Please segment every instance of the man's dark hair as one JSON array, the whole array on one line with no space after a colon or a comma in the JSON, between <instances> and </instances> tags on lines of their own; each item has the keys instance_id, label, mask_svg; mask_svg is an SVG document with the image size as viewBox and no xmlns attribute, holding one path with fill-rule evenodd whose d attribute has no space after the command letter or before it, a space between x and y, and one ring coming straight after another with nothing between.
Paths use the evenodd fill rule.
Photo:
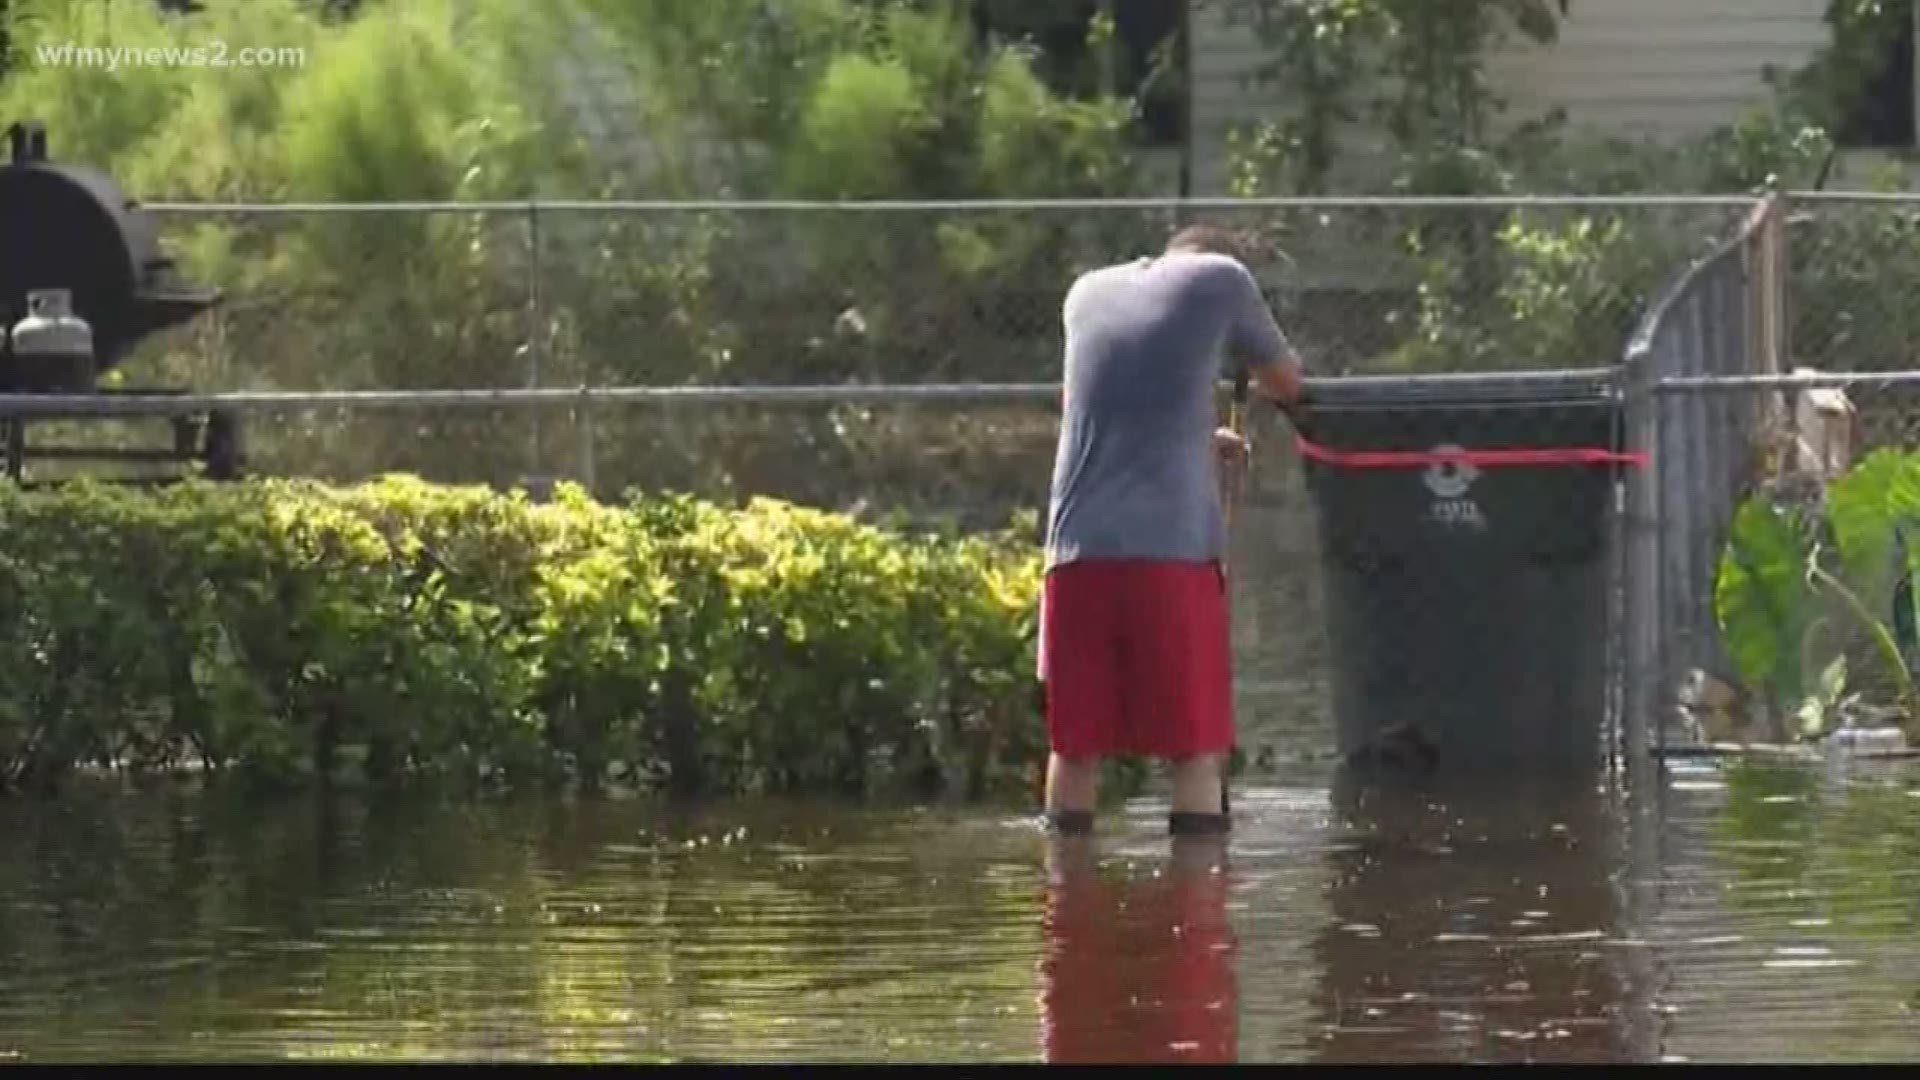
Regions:
<instances>
[{"instance_id":1,"label":"man's dark hair","mask_svg":"<svg viewBox=\"0 0 1920 1080\"><path fill-rule=\"evenodd\" d=\"M1166 251L1183 250L1225 255L1244 262L1250 262L1256 246L1248 236L1240 232L1212 224L1193 224L1181 228L1174 233L1166 245Z\"/></svg>"}]
</instances>

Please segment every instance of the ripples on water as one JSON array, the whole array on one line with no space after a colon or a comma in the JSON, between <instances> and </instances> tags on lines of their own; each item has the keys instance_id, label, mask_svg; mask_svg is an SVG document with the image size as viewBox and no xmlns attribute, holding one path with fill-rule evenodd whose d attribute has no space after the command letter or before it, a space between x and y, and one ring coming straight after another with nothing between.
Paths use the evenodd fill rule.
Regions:
<instances>
[{"instance_id":1,"label":"ripples on water","mask_svg":"<svg viewBox=\"0 0 1920 1080\"><path fill-rule=\"evenodd\" d=\"M1091 844L1052 843L1024 819L990 811L858 810L789 802L671 811L647 802L470 806L300 798L271 804L191 794L80 792L52 804L0 803L0 1057L17 1060L360 1059L1092 1061L1900 1060L1920 1051L1916 906L1920 904L1920 785L1900 769L1843 776L1814 769L1688 766L1632 816L1584 784L1479 791L1373 787L1311 777L1236 792L1237 831L1226 845L1164 837L1164 805L1144 799L1108 816Z\"/></svg>"}]
</instances>

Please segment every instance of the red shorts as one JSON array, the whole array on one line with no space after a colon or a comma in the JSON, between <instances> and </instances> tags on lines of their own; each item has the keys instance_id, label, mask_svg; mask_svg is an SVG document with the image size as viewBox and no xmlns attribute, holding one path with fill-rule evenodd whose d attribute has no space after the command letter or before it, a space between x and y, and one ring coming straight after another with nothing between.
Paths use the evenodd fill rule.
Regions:
<instances>
[{"instance_id":1,"label":"red shorts","mask_svg":"<svg viewBox=\"0 0 1920 1080\"><path fill-rule=\"evenodd\" d=\"M1058 566L1047 575L1042 600L1041 647L1051 749L1068 757L1114 755L1180 757L1229 751L1235 742L1228 609L1223 572L1216 563L1090 560Z\"/></svg>"}]
</instances>

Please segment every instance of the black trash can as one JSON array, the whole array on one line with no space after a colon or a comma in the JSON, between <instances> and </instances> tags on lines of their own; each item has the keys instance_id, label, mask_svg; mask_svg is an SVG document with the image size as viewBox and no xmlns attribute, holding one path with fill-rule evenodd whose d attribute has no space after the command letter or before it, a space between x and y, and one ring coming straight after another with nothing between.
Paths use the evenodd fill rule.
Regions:
<instances>
[{"instance_id":1,"label":"black trash can","mask_svg":"<svg viewBox=\"0 0 1920 1080\"><path fill-rule=\"evenodd\" d=\"M1600 761L1606 711L1610 532L1620 435L1618 399L1608 371L1500 376L1439 376L1318 380L1297 419L1309 487L1318 515L1339 749L1348 762L1453 769L1470 767L1589 768ZM1444 455L1462 452L1529 452L1535 460L1450 461Z\"/></svg>"}]
</instances>

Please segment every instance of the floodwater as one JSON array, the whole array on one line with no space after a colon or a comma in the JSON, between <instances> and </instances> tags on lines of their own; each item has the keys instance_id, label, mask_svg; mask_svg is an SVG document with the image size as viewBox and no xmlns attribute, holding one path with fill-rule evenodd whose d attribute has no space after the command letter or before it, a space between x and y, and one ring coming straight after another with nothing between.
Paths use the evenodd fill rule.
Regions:
<instances>
[{"instance_id":1,"label":"floodwater","mask_svg":"<svg viewBox=\"0 0 1920 1080\"><path fill-rule=\"evenodd\" d=\"M1899 1061L1920 1055L1920 770L1677 762L1623 800L1600 777L1514 775L1369 785L1333 769L1311 548L1296 490L1256 490L1238 529L1234 578L1243 742L1260 764L1235 786L1235 831L1227 841L1168 841L1162 787L1106 813L1092 842L1052 841L1019 807L893 808L757 800L675 809L646 799L443 804L422 797L283 796L80 788L54 801L0 801L0 1062L129 1060L970 1061Z\"/></svg>"},{"instance_id":2,"label":"floodwater","mask_svg":"<svg viewBox=\"0 0 1920 1080\"><path fill-rule=\"evenodd\" d=\"M1920 1048L1920 778L1895 768L1848 773L1740 764L1678 770L1636 817L1596 789L1543 785L1505 790L1358 784L1338 775L1243 785L1229 841L1167 840L1163 804L1149 796L1112 810L1091 842L1052 841L1017 812L754 802L671 810L645 800L468 805L307 795L271 801L185 792L78 791L55 802L0 804L0 1057L17 1061L354 1059L1082 1061L1826 1061L1911 1059Z\"/></svg>"}]
</instances>

